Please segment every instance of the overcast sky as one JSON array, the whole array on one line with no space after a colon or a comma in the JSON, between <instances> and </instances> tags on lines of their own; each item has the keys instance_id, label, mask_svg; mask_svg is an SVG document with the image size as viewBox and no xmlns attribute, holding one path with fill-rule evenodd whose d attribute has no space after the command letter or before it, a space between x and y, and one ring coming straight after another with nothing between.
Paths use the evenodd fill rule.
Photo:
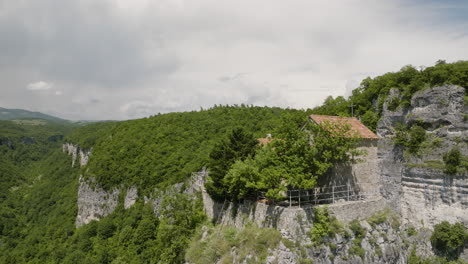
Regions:
<instances>
[{"instance_id":1,"label":"overcast sky","mask_svg":"<svg viewBox=\"0 0 468 264\"><path fill-rule=\"evenodd\" d=\"M366 77L399 70L403 65L430 66L440 58L449 62L468 59L468 1L404 1L348 0L326 1L302 0L240 0L232 1L210 0L81 0L0 0L0 107L34 110L69 119L124 119L137 118L165 112L194 110L220 104L247 104L302 108L311 108L318 105L328 96L346 95Z\"/></svg>"}]
</instances>

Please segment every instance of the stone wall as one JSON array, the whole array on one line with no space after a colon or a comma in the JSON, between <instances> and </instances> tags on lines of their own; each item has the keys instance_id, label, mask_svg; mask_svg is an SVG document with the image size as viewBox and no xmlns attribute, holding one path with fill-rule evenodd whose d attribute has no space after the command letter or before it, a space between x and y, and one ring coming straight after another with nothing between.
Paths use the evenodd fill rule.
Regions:
<instances>
[{"instance_id":1,"label":"stone wall","mask_svg":"<svg viewBox=\"0 0 468 264\"><path fill-rule=\"evenodd\" d=\"M365 152L367 154L357 157L356 158L358 162L338 164L330 170L330 172L318 179L318 187L342 186L347 185L355 186L352 191L356 194L361 193L371 194L372 193L378 194L379 182L377 170L378 164L378 140L366 139L362 139L357 149Z\"/></svg>"},{"instance_id":2,"label":"stone wall","mask_svg":"<svg viewBox=\"0 0 468 264\"><path fill-rule=\"evenodd\" d=\"M376 213L385 209L389 206L388 205L385 199L380 197L373 198L361 201L340 202L328 205L328 209L330 213L336 217L340 222L344 223L348 223L356 219L359 220L363 220L368 218L372 216Z\"/></svg>"}]
</instances>

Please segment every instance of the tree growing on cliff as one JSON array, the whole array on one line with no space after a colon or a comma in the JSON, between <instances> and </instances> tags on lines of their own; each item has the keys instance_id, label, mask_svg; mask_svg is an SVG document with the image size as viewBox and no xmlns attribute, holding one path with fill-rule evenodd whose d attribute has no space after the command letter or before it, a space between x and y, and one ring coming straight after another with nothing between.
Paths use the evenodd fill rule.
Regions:
<instances>
[{"instance_id":1,"label":"tree growing on cliff","mask_svg":"<svg viewBox=\"0 0 468 264\"><path fill-rule=\"evenodd\" d=\"M463 248L463 246L468 240L468 234L465 226L461 223L450 224L449 222L444 221L434 226L434 231L431 236L430 240L433 248L436 252L436 254L441 255L445 257L450 260L454 260L458 258Z\"/></svg>"},{"instance_id":2,"label":"tree growing on cliff","mask_svg":"<svg viewBox=\"0 0 468 264\"><path fill-rule=\"evenodd\" d=\"M459 148L453 148L448 152L443 154L443 160L445 164L445 172L449 174L456 174L459 166L460 166L461 162L461 152Z\"/></svg>"},{"instance_id":3,"label":"tree growing on cliff","mask_svg":"<svg viewBox=\"0 0 468 264\"><path fill-rule=\"evenodd\" d=\"M218 200L221 200L225 198L228 192L227 188L223 181L224 177L236 160L244 160L255 153L255 148L259 142L252 136L254 135L248 133L242 128L236 128L229 133L227 137L215 145L209 156L209 170L210 172L207 180L206 187L207 192L214 198Z\"/></svg>"}]
</instances>

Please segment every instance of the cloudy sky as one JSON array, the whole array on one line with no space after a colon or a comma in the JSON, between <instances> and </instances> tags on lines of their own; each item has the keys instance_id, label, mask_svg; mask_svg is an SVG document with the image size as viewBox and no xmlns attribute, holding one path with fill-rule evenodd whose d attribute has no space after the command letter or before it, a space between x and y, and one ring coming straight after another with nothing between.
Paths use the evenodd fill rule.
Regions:
<instances>
[{"instance_id":1,"label":"cloudy sky","mask_svg":"<svg viewBox=\"0 0 468 264\"><path fill-rule=\"evenodd\" d=\"M468 1L406 1L346 0L326 1L304 0L240 0L232 1L210 0L30 0L0 0L0 107L25 109L43 112L70 119L131 119L165 112L195 110L219 104L247 104L302 108L311 108L321 103L328 96L346 95L366 77L399 70L403 65L430 66L440 58L449 62L468 59Z\"/></svg>"}]
</instances>

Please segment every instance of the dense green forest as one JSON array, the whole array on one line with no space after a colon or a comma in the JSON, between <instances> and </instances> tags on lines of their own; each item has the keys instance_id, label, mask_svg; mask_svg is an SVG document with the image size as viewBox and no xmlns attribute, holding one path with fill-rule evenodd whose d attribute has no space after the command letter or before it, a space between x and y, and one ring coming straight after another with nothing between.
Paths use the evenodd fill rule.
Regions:
<instances>
[{"instance_id":1,"label":"dense green forest","mask_svg":"<svg viewBox=\"0 0 468 264\"><path fill-rule=\"evenodd\" d=\"M0 235L0 263L22 263L34 260L36 254L45 255L54 252L54 248L62 242L68 234L74 232L74 218L76 214L76 206L77 170L73 171L69 165L70 159L61 153L61 149L63 137L72 130L74 126L41 119L22 119L9 121L0 121Z\"/></svg>"},{"instance_id":2,"label":"dense green forest","mask_svg":"<svg viewBox=\"0 0 468 264\"><path fill-rule=\"evenodd\" d=\"M93 157L84 169L86 177L94 177L104 188L109 189L113 187L137 185L140 192L149 193L156 187L163 188L184 180L193 172L199 170L208 163L208 157L214 145L233 129L240 127L257 138L265 137L267 133L273 133L287 117L300 117L300 122L304 123L307 119L307 111L277 108L246 106L219 106L206 110L182 113L172 113L135 120L113 123L95 124L76 129L66 140L73 142L83 142L84 148L93 146Z\"/></svg>"},{"instance_id":3,"label":"dense green forest","mask_svg":"<svg viewBox=\"0 0 468 264\"><path fill-rule=\"evenodd\" d=\"M266 168L263 162L274 154L271 149L256 157L254 153L262 153L252 139L263 138L268 133L272 133L274 138L288 138L288 132L291 140L277 141L273 145L277 151L284 150L286 155L269 160L277 162L291 161L291 165L304 163L294 154L285 150L303 151L302 145L290 145L304 139L298 130L305 122L308 114L319 114L351 116L351 104L354 116L360 116L365 124L375 130L382 111L382 106L391 88L399 88L404 99L390 103L393 108L408 106L410 96L419 90L446 83L468 87L468 62L464 61L450 64L440 61L434 66L422 69L406 66L399 71L364 80L347 100L343 97L327 98L322 106L312 109L300 110L240 105L236 106L218 106L205 110L181 113L160 114L142 119L119 122L101 122L79 127L64 123L57 123L40 119L27 119L11 121L0 121L0 263L156 263L182 263L191 239L199 225L206 222L199 200L180 195L165 198L162 204L162 216L158 219L149 205L139 201L130 209L124 210L121 202L110 216L76 229L78 176L83 173L85 177L93 177L106 189L126 187L137 184L140 196L151 194L155 188L165 189L172 184L183 181L189 177L190 173L212 165L217 146L221 146L235 130L241 129L250 139L245 142L253 149L248 149L221 165L222 181L237 186L248 183L241 178L245 171L253 169L261 171ZM63 142L72 142L84 149L92 149L92 157L87 166L80 168L71 168L71 158L60 151ZM296 166L305 180L294 184L312 184L311 171L321 169ZM238 188L221 191L237 198L249 195ZM303 153L311 158L322 150ZM188 252L197 260L196 252ZM335 156L336 161L344 156ZM256 183L265 184L268 180Z\"/></svg>"}]
</instances>

